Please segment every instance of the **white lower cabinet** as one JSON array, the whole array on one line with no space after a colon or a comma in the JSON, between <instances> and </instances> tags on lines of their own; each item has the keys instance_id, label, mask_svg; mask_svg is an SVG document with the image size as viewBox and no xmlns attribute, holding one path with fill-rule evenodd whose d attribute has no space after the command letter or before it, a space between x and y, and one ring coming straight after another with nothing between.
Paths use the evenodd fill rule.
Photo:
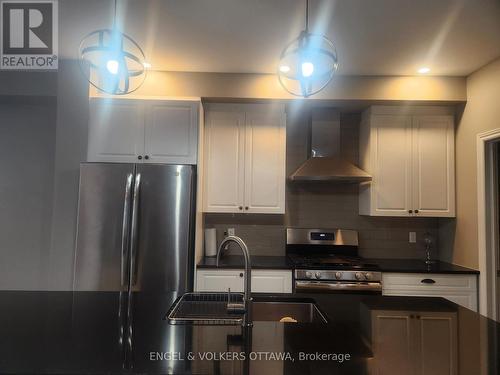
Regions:
<instances>
[{"instance_id":1,"label":"white lower cabinet","mask_svg":"<svg viewBox=\"0 0 500 375\"><path fill-rule=\"evenodd\" d=\"M373 358L368 362L370 374L407 374L416 375L439 374L453 375L458 373L457 312L413 311L383 310L376 309L372 310L362 308L362 326L365 337L371 343Z\"/></svg>"},{"instance_id":2,"label":"white lower cabinet","mask_svg":"<svg viewBox=\"0 0 500 375\"><path fill-rule=\"evenodd\" d=\"M387 273L383 273L383 295L394 296L412 296L435 297L443 297L449 300L477 312L478 305L477 276L468 274L441 274Z\"/></svg>"},{"instance_id":3,"label":"white lower cabinet","mask_svg":"<svg viewBox=\"0 0 500 375\"><path fill-rule=\"evenodd\" d=\"M243 292L244 276L244 270L238 269L197 269L196 282L196 291L213 292L225 292L230 288L232 292ZM252 270L252 292L273 293L292 293L292 271L288 270Z\"/></svg>"}]
</instances>

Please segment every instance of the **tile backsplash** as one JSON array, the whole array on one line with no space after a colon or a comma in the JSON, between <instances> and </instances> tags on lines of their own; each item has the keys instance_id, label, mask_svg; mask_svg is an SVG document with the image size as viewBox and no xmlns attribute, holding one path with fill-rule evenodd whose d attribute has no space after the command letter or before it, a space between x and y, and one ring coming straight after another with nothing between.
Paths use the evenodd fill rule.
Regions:
<instances>
[{"instance_id":1,"label":"tile backsplash","mask_svg":"<svg viewBox=\"0 0 500 375\"><path fill-rule=\"evenodd\" d=\"M205 227L216 227L218 243L222 239L227 228L235 228L236 233L246 241L253 255L285 255L286 227L328 228L358 229L360 242L359 251L361 256L372 258L425 258L423 235L427 232L433 236L437 245L438 239L438 218L395 218L359 216L358 211L358 184L303 183L299 184L287 182L286 197L286 215L218 214L204 214ZM286 163L287 175L291 174L308 156L307 140L309 136L308 117L307 111L301 111L295 115L288 112L287 119L287 159ZM343 114L341 118L341 146L340 155L350 161L358 165L358 141L360 114ZM416 232L418 243L408 243L409 231ZM439 257L434 249L434 257Z\"/></svg>"}]
</instances>

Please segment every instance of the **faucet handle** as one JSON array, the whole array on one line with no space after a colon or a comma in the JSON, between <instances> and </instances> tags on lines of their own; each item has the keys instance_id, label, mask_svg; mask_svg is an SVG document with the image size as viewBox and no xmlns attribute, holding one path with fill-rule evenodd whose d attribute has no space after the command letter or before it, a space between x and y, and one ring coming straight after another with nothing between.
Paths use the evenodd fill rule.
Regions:
<instances>
[{"instance_id":1,"label":"faucet handle","mask_svg":"<svg viewBox=\"0 0 500 375\"><path fill-rule=\"evenodd\" d=\"M236 302L231 302L231 292L230 288L228 288L226 309L228 313L236 314L240 314L245 313L246 309L244 303Z\"/></svg>"}]
</instances>

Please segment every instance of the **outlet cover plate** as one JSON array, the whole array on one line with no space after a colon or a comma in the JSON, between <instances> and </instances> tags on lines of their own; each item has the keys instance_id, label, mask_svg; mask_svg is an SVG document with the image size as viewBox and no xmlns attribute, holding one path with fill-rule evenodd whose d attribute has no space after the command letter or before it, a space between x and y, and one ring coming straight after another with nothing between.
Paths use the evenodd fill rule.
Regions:
<instances>
[{"instance_id":1,"label":"outlet cover plate","mask_svg":"<svg viewBox=\"0 0 500 375\"><path fill-rule=\"evenodd\" d=\"M416 243L416 232L409 232L409 243Z\"/></svg>"}]
</instances>

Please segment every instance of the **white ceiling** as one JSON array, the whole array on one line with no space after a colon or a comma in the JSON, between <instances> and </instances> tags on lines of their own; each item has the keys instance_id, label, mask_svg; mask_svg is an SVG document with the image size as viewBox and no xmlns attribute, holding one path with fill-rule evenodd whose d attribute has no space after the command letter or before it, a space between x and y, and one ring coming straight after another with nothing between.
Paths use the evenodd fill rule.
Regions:
<instances>
[{"instance_id":1,"label":"white ceiling","mask_svg":"<svg viewBox=\"0 0 500 375\"><path fill-rule=\"evenodd\" d=\"M500 0L310 0L310 28L325 33L336 45L340 62L339 75L413 75L421 65L430 66L432 74L462 76L469 74L500 55ZM124 32L136 40L144 49L148 60L156 70L209 72L275 73L280 52L286 43L295 38L303 27L305 0L118 0L118 11ZM63 57L74 58L81 38L87 33L97 28L110 27L112 23L112 0L60 0L60 44Z\"/></svg>"}]
</instances>

